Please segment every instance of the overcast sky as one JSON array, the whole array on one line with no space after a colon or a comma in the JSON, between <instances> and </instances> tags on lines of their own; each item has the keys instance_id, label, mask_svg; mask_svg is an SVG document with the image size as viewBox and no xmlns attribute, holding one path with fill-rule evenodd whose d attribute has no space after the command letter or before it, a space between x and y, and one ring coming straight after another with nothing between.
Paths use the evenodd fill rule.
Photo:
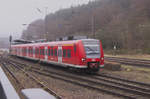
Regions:
<instances>
[{"instance_id":1,"label":"overcast sky","mask_svg":"<svg viewBox=\"0 0 150 99\"><path fill-rule=\"evenodd\" d=\"M63 8L67 8L71 6L75 6L79 4L84 4L89 2L87 1L93 1L91 0L1 0L0 5L0 37L7 37L11 34L13 37L18 38L20 37L22 30L26 28L26 26L21 25L24 24L28 24L33 21L40 18L44 18L45 12L45 7L48 7L48 13L54 12L58 10ZM38 7L43 13L38 12L37 9Z\"/></svg>"}]
</instances>

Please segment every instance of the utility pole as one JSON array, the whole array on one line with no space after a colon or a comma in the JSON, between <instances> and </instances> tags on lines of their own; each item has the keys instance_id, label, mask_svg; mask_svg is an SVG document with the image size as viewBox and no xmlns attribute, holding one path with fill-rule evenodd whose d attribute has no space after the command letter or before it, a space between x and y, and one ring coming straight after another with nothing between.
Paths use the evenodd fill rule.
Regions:
<instances>
[{"instance_id":1,"label":"utility pole","mask_svg":"<svg viewBox=\"0 0 150 99\"><path fill-rule=\"evenodd\" d=\"M48 7L45 7L45 22L44 20L45 24L45 39L48 40L48 36L47 25L47 20L48 22L47 17L47 11Z\"/></svg>"},{"instance_id":2,"label":"utility pole","mask_svg":"<svg viewBox=\"0 0 150 99\"><path fill-rule=\"evenodd\" d=\"M44 20L44 37L47 41L48 40L48 36L47 25L47 11L48 7L45 7L45 11ZM42 14L44 13L38 8L37 7L37 11Z\"/></svg>"},{"instance_id":3,"label":"utility pole","mask_svg":"<svg viewBox=\"0 0 150 99\"><path fill-rule=\"evenodd\" d=\"M94 14L92 14L91 23L91 31L92 33L94 39L95 37L95 30L94 23L95 25L94 18Z\"/></svg>"},{"instance_id":4,"label":"utility pole","mask_svg":"<svg viewBox=\"0 0 150 99\"><path fill-rule=\"evenodd\" d=\"M11 53L11 48L12 36L10 34L9 39L10 44L9 49L9 53Z\"/></svg>"},{"instance_id":5,"label":"utility pole","mask_svg":"<svg viewBox=\"0 0 150 99\"><path fill-rule=\"evenodd\" d=\"M91 5L91 32L94 39L95 39L95 23L94 10L93 5Z\"/></svg>"}]
</instances>

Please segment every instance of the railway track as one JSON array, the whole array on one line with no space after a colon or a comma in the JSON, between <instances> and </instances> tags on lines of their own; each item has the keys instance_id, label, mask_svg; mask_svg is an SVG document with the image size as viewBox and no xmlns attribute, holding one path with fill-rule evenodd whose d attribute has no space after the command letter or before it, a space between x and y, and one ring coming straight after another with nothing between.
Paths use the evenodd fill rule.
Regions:
<instances>
[{"instance_id":1,"label":"railway track","mask_svg":"<svg viewBox=\"0 0 150 99\"><path fill-rule=\"evenodd\" d=\"M150 60L134 59L126 58L112 57L105 57L105 60L113 62L117 62L122 64L135 66L142 67L150 68Z\"/></svg>"},{"instance_id":2,"label":"railway track","mask_svg":"<svg viewBox=\"0 0 150 99\"><path fill-rule=\"evenodd\" d=\"M68 73L60 72L55 72L54 70L46 69L39 69L41 68L26 65L26 64L13 61L14 63L21 64L17 67L20 68L24 68L24 66L29 67L28 71L38 73L38 74L54 78L54 79L58 79L67 82L84 87L92 89L114 95L119 96L126 98L135 99L149 99L150 97L150 85L145 83L133 81L125 79L112 76L104 74L97 74L92 76L87 75L73 74L66 72Z\"/></svg>"},{"instance_id":3,"label":"railway track","mask_svg":"<svg viewBox=\"0 0 150 99\"><path fill-rule=\"evenodd\" d=\"M12 78L13 76L13 79L17 82L15 83L19 84L20 88L20 90L25 88L21 83L17 77L10 69L10 68L14 68L18 69L19 70L32 80L42 88L46 91L53 95L58 99L61 99L61 96L57 95L57 93L56 93L52 90L50 89L44 84L40 81L34 76L27 72L22 68L18 66L16 66L18 65L14 63L7 60L7 61L4 59L1 60L2 68L6 71L8 71L11 76ZM8 67L7 65L11 65L11 67L10 66Z\"/></svg>"}]
</instances>

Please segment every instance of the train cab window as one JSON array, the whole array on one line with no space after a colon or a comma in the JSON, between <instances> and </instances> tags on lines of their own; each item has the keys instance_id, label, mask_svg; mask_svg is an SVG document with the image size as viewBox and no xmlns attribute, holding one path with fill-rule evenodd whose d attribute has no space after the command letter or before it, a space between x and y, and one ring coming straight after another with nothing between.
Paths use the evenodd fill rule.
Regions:
<instances>
[{"instance_id":1,"label":"train cab window","mask_svg":"<svg viewBox=\"0 0 150 99\"><path fill-rule=\"evenodd\" d=\"M67 53L68 58L72 57L71 56L71 50L69 49L68 48Z\"/></svg>"},{"instance_id":2,"label":"train cab window","mask_svg":"<svg viewBox=\"0 0 150 99\"><path fill-rule=\"evenodd\" d=\"M64 49L63 52L63 57L66 57L66 49Z\"/></svg>"},{"instance_id":3,"label":"train cab window","mask_svg":"<svg viewBox=\"0 0 150 99\"><path fill-rule=\"evenodd\" d=\"M54 50L54 55L57 56L57 49Z\"/></svg>"}]
</instances>

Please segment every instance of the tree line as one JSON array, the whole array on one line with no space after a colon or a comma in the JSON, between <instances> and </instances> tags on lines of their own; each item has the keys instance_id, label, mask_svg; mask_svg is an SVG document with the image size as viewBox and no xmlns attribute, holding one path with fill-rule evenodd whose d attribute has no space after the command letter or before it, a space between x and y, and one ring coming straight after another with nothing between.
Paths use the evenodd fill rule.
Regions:
<instances>
[{"instance_id":1,"label":"tree line","mask_svg":"<svg viewBox=\"0 0 150 99\"><path fill-rule=\"evenodd\" d=\"M44 20L40 19L30 23L26 30L23 31L22 36L23 39L33 40L36 39L41 39L45 38L49 40L54 40L59 37L69 36L76 35L85 35L89 37L89 38L93 38L100 39L103 43L103 47L106 49L112 49L114 45L118 47L116 48L123 49L150 49L150 43L149 45L150 39L150 9L149 4L150 6L150 0L98 0L94 1L90 1L88 4L79 5L75 7L65 8L67 9L62 9L54 13L51 13L46 16Z\"/></svg>"}]
</instances>

